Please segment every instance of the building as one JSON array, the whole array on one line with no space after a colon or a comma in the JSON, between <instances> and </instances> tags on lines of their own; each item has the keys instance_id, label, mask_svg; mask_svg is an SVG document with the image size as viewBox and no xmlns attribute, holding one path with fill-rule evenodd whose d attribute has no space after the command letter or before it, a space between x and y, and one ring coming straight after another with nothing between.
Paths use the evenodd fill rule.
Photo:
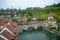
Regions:
<instances>
[{"instance_id":1,"label":"building","mask_svg":"<svg viewBox=\"0 0 60 40\"><path fill-rule=\"evenodd\" d=\"M17 21L20 22L26 22L27 21L27 17L25 15L24 17L18 18Z\"/></svg>"},{"instance_id":2,"label":"building","mask_svg":"<svg viewBox=\"0 0 60 40\"><path fill-rule=\"evenodd\" d=\"M54 20L54 17L52 16L54 16L52 12L49 12L48 15L48 20L45 20L44 23L46 27L50 26L47 24L51 23L53 28L54 26L57 30L58 29L58 25L56 20Z\"/></svg>"},{"instance_id":3,"label":"building","mask_svg":"<svg viewBox=\"0 0 60 40\"><path fill-rule=\"evenodd\" d=\"M48 20L53 20L53 13L50 11L48 14Z\"/></svg>"},{"instance_id":4,"label":"building","mask_svg":"<svg viewBox=\"0 0 60 40\"><path fill-rule=\"evenodd\" d=\"M18 33L16 23L14 22L10 22L6 21L5 24L3 21L0 25L0 40L18 40L18 39L17 36L18 38Z\"/></svg>"},{"instance_id":5,"label":"building","mask_svg":"<svg viewBox=\"0 0 60 40\"><path fill-rule=\"evenodd\" d=\"M38 17L34 16L33 15L32 20L37 20L37 18Z\"/></svg>"}]
</instances>

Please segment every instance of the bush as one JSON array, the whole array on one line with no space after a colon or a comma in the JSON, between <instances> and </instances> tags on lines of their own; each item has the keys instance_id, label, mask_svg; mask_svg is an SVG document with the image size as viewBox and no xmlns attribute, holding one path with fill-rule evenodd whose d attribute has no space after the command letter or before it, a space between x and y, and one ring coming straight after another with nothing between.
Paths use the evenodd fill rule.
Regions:
<instances>
[{"instance_id":1,"label":"bush","mask_svg":"<svg viewBox=\"0 0 60 40\"><path fill-rule=\"evenodd\" d=\"M13 22L17 22L17 19L15 18L12 19Z\"/></svg>"},{"instance_id":2,"label":"bush","mask_svg":"<svg viewBox=\"0 0 60 40\"><path fill-rule=\"evenodd\" d=\"M52 23L48 23L48 27L51 28L52 28Z\"/></svg>"},{"instance_id":3,"label":"bush","mask_svg":"<svg viewBox=\"0 0 60 40\"><path fill-rule=\"evenodd\" d=\"M29 15L27 18L28 21L31 21L32 19L31 15L30 17Z\"/></svg>"},{"instance_id":4,"label":"bush","mask_svg":"<svg viewBox=\"0 0 60 40\"><path fill-rule=\"evenodd\" d=\"M38 21L44 21L46 19L42 17L38 17L37 20Z\"/></svg>"},{"instance_id":5,"label":"bush","mask_svg":"<svg viewBox=\"0 0 60 40\"><path fill-rule=\"evenodd\" d=\"M38 16L37 21L42 21L41 17L39 17Z\"/></svg>"},{"instance_id":6,"label":"bush","mask_svg":"<svg viewBox=\"0 0 60 40\"><path fill-rule=\"evenodd\" d=\"M60 31L60 23L58 23L58 31Z\"/></svg>"}]
</instances>

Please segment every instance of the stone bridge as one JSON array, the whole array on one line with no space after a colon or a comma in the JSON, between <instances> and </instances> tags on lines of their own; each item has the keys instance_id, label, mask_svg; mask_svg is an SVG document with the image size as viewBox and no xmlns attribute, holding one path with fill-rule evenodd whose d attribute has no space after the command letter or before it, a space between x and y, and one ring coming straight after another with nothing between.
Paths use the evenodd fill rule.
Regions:
<instances>
[{"instance_id":1,"label":"stone bridge","mask_svg":"<svg viewBox=\"0 0 60 40\"><path fill-rule=\"evenodd\" d=\"M34 29L37 29L39 27L44 26L43 22L39 22L34 24L23 25L20 27L24 30L26 30L31 27Z\"/></svg>"}]
</instances>

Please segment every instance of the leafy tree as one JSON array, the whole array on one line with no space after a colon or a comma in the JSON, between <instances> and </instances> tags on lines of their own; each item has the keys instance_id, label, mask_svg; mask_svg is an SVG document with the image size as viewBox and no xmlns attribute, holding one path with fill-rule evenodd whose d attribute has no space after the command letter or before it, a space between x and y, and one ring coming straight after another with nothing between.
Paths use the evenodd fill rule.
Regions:
<instances>
[{"instance_id":1,"label":"leafy tree","mask_svg":"<svg viewBox=\"0 0 60 40\"><path fill-rule=\"evenodd\" d=\"M52 23L48 23L48 26L51 30L52 27Z\"/></svg>"},{"instance_id":2,"label":"leafy tree","mask_svg":"<svg viewBox=\"0 0 60 40\"><path fill-rule=\"evenodd\" d=\"M29 15L27 18L28 21L31 21L32 19L31 15L30 17Z\"/></svg>"},{"instance_id":3,"label":"leafy tree","mask_svg":"<svg viewBox=\"0 0 60 40\"><path fill-rule=\"evenodd\" d=\"M17 19L15 18L12 19L13 22L17 22Z\"/></svg>"},{"instance_id":4,"label":"leafy tree","mask_svg":"<svg viewBox=\"0 0 60 40\"><path fill-rule=\"evenodd\" d=\"M26 12L27 16L33 16L32 13L32 8L26 8Z\"/></svg>"}]
</instances>

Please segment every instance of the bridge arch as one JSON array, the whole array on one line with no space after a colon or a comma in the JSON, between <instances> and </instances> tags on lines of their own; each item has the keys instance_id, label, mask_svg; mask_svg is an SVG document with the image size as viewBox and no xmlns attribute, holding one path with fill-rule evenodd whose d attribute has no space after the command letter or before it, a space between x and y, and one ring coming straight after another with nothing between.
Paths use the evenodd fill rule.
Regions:
<instances>
[{"instance_id":1,"label":"bridge arch","mask_svg":"<svg viewBox=\"0 0 60 40\"><path fill-rule=\"evenodd\" d=\"M37 30L41 30L42 28L41 24L40 26L37 27Z\"/></svg>"},{"instance_id":2,"label":"bridge arch","mask_svg":"<svg viewBox=\"0 0 60 40\"><path fill-rule=\"evenodd\" d=\"M27 31L29 31L36 30L32 27L29 27L28 26Z\"/></svg>"},{"instance_id":3,"label":"bridge arch","mask_svg":"<svg viewBox=\"0 0 60 40\"><path fill-rule=\"evenodd\" d=\"M42 23L37 23L37 24L25 25L23 25L22 29L26 31L27 30L31 30L38 29L44 26L44 24Z\"/></svg>"}]
</instances>

